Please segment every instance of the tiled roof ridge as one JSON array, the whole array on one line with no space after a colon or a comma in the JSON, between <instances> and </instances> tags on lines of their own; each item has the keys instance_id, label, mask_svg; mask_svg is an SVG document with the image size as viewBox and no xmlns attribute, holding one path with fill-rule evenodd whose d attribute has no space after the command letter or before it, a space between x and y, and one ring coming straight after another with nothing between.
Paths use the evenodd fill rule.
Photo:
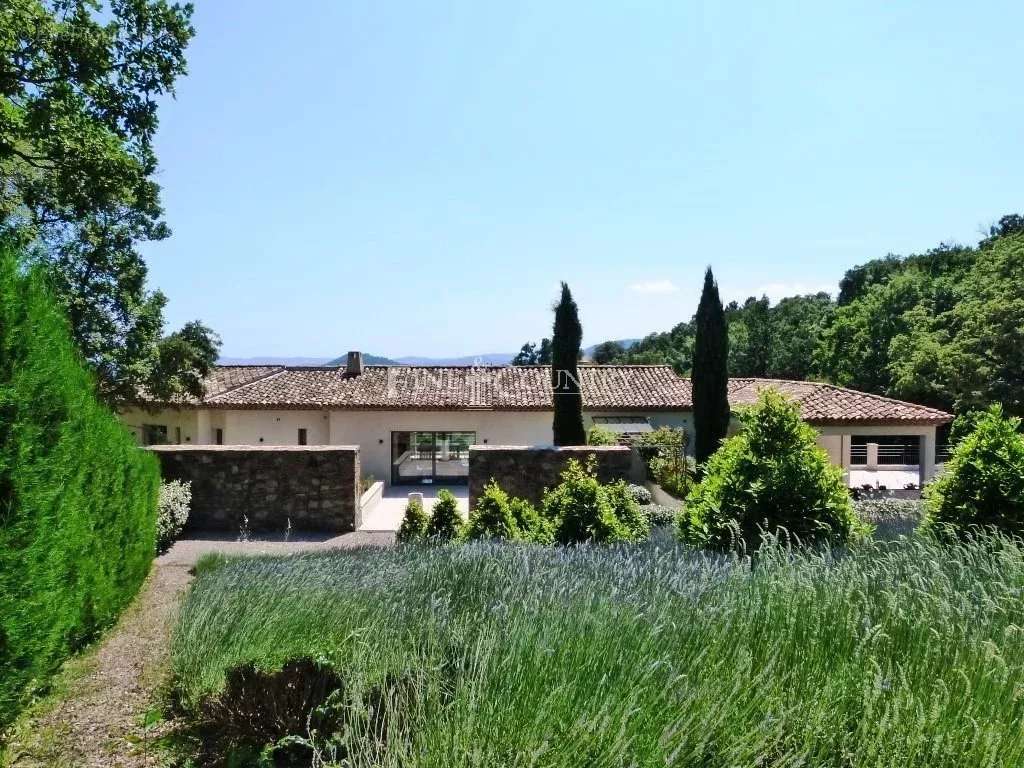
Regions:
<instances>
[{"instance_id":1,"label":"tiled roof ridge","mask_svg":"<svg viewBox=\"0 0 1024 768\"><path fill-rule=\"evenodd\" d=\"M240 390L255 384L269 380L286 372L287 368L284 366L278 366L276 370L272 371L248 381L227 388L209 398L203 397L201 402L213 402L222 397L227 395L236 393ZM266 366L237 366L240 367L268 367ZM221 366L225 368L230 366Z\"/></svg>"},{"instance_id":2,"label":"tiled roof ridge","mask_svg":"<svg viewBox=\"0 0 1024 768\"><path fill-rule=\"evenodd\" d=\"M367 365L359 376L349 373L345 366L217 366L224 372L218 379L231 385L204 398L202 403L211 407L236 408L274 408L437 409L549 410L552 406L549 378L550 365L460 365ZM734 407L753 404L759 390L775 387L800 403L806 419L816 423L942 423L953 418L941 410L873 393L863 392L827 382L757 377L737 377L729 379L729 399ZM681 376L668 364L581 365L579 369L584 386L584 407L593 410L623 411L672 410L692 411L692 378Z\"/></svg>"}]
</instances>

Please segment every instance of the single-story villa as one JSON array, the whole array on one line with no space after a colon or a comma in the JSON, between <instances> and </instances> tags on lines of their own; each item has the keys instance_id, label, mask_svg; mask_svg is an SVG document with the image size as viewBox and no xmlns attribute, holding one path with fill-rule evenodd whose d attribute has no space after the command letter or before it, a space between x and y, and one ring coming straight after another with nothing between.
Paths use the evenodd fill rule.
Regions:
<instances>
[{"instance_id":1,"label":"single-story villa","mask_svg":"<svg viewBox=\"0 0 1024 768\"><path fill-rule=\"evenodd\" d=\"M391 485L466 482L469 446L475 444L506 445L550 445L552 437L552 391L549 366L364 366L361 353L352 352L345 367L302 367L278 365L217 366L207 381L202 399L123 410L121 420L134 430L141 444L326 445L359 445L363 471ZM822 383L741 378L729 381L730 405L753 404L762 388L775 387L799 403L804 419L818 429L821 443L833 461L847 472L851 486L886 484L891 489L924 483L936 473L936 428L952 420L950 414L931 408ZM692 383L665 365L582 365L578 369L586 428L597 422L618 433L640 433L665 425L692 430Z\"/></svg>"}]
</instances>

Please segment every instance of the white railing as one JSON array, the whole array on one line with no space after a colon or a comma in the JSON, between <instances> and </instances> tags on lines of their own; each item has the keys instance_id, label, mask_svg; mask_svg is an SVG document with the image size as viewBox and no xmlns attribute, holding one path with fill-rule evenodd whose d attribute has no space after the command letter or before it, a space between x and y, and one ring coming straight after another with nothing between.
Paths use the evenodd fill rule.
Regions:
<instances>
[{"instance_id":1,"label":"white railing","mask_svg":"<svg viewBox=\"0 0 1024 768\"><path fill-rule=\"evenodd\" d=\"M851 466L867 466L869 462L869 445L877 445L876 466L918 466L920 462L920 449L918 445L910 444L884 444L880 443L874 444L851 444L850 455Z\"/></svg>"}]
</instances>

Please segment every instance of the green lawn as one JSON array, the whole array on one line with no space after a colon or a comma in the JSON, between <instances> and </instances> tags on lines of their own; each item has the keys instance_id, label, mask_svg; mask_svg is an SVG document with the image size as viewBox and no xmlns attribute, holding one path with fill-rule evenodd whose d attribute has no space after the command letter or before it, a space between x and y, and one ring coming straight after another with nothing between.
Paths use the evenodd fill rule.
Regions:
<instances>
[{"instance_id":1,"label":"green lawn","mask_svg":"<svg viewBox=\"0 0 1024 768\"><path fill-rule=\"evenodd\" d=\"M294 557L207 561L187 599L173 645L176 694L188 713L231 710L232 702L210 710L230 668L250 662L271 671L292 658L315 657L332 664L346 687L336 698L348 712L340 750L356 765L431 766L901 766L1016 766L1024 764L1024 547L999 538L948 549L919 539L870 543L843 557L775 554L750 562L655 546L565 549L493 545L309 554ZM376 702L389 716L376 719L365 710Z\"/></svg>"}]
</instances>

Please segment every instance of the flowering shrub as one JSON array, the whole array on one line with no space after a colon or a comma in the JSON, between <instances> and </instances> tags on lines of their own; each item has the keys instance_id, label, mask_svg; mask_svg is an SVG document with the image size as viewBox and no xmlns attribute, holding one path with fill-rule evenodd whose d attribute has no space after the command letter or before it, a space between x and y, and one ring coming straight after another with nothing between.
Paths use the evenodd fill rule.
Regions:
<instances>
[{"instance_id":1,"label":"flowering shrub","mask_svg":"<svg viewBox=\"0 0 1024 768\"><path fill-rule=\"evenodd\" d=\"M191 497L191 483L173 480L160 483L158 499L157 530L157 551L162 553L168 549L177 539L186 524L190 511Z\"/></svg>"},{"instance_id":2,"label":"flowering shrub","mask_svg":"<svg viewBox=\"0 0 1024 768\"><path fill-rule=\"evenodd\" d=\"M923 517L924 503L919 499L901 499L884 496L855 499L853 505L858 518L874 527L874 538L894 538L899 535L910 534L916 529Z\"/></svg>"},{"instance_id":3,"label":"flowering shrub","mask_svg":"<svg viewBox=\"0 0 1024 768\"><path fill-rule=\"evenodd\" d=\"M677 508L653 504L642 507L642 512L646 517L651 528L673 525L680 512Z\"/></svg>"},{"instance_id":4,"label":"flowering shrub","mask_svg":"<svg viewBox=\"0 0 1024 768\"><path fill-rule=\"evenodd\" d=\"M626 487L636 503L640 505L649 505L652 500L652 494L646 487L634 484L631 484Z\"/></svg>"}]
</instances>

